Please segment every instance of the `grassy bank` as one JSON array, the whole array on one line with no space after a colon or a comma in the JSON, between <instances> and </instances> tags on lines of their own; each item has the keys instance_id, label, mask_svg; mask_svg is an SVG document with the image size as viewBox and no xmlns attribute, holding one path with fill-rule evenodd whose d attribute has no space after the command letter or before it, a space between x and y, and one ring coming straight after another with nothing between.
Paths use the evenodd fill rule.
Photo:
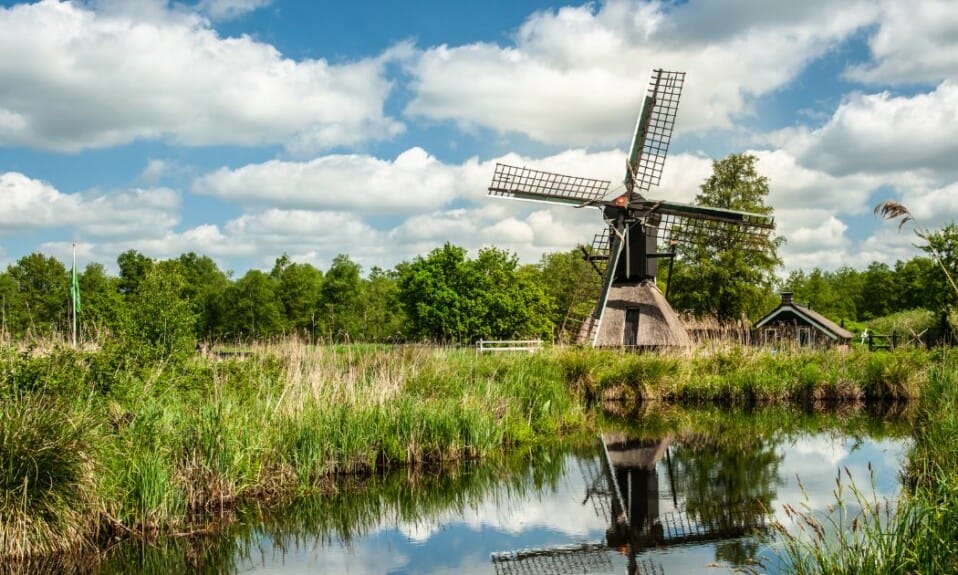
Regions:
<instances>
[{"instance_id":1,"label":"grassy bank","mask_svg":"<svg viewBox=\"0 0 958 575\"><path fill-rule=\"evenodd\" d=\"M917 409L914 431L915 445L909 455L906 472L906 491L896 508L871 496L869 486L844 485L839 489L851 492L861 512L849 513L845 504L837 504L838 516L822 518L798 511L793 515L804 527L804 535L785 535L787 571L802 574L859 574L958 573L958 464L958 371L958 366L951 357L931 369ZM847 529L834 529L838 524L845 525Z\"/></svg>"},{"instance_id":2,"label":"grassy bank","mask_svg":"<svg viewBox=\"0 0 958 575\"><path fill-rule=\"evenodd\" d=\"M182 362L143 361L124 347L78 352L64 347L45 351L0 349L0 555L12 559L95 548L109 538L189 532L204 513L228 513L245 503L262 502L274 506L299 495L335 492L337 475L370 473L399 465L434 465L452 461L487 458L497 453L595 431L600 402L612 400L625 411L653 399L681 403L741 405L840 399L884 399L919 396L931 359L926 352L767 351L733 348L675 355L629 354L591 350L547 350L535 355L477 356L472 350L370 346L322 347L287 344L254 348L251 354L224 359L197 355Z\"/></svg>"}]
</instances>

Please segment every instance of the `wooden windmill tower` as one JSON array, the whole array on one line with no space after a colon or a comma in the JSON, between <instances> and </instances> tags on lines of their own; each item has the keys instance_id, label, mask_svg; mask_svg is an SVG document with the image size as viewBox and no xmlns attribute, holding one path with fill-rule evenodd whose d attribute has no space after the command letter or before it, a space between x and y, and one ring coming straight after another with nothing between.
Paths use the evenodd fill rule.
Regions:
<instances>
[{"instance_id":1,"label":"wooden windmill tower","mask_svg":"<svg viewBox=\"0 0 958 575\"><path fill-rule=\"evenodd\" d=\"M591 250L583 248L584 255L592 264L597 274L594 288L589 295L595 302L591 312L577 322L568 320L565 329L574 332L574 342L596 346L652 347L688 344L688 336L680 320L656 285L657 259L673 257L674 251L660 251L659 244L670 245L684 241L705 242L719 240L726 245L730 240L742 249L760 249L774 227L773 219L765 215L646 198L643 194L659 184L674 125L685 74L653 69L649 89L635 128L624 181L625 192L610 200L604 199L609 189L610 181L569 176L525 168L497 164L489 190L489 195L583 207L593 206L600 210L607 227L594 238Z\"/></svg>"}]
</instances>

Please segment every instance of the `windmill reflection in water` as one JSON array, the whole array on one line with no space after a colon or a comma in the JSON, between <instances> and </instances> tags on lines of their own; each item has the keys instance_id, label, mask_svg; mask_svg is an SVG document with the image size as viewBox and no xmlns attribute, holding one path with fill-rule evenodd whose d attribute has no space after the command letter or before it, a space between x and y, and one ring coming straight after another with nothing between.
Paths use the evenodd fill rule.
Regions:
<instances>
[{"instance_id":1,"label":"windmill reflection in water","mask_svg":"<svg viewBox=\"0 0 958 575\"><path fill-rule=\"evenodd\" d=\"M491 557L498 575L533 575L613 572L612 554L617 551L628 558L628 574L665 574L665 569L648 555L642 556L646 551L687 544L734 539L765 531L767 527L767 514L745 501L739 508L724 501L710 509L691 512L681 507L671 457L672 440L668 437L656 440L631 438L623 434L604 433L597 444L599 457L579 459L586 487L582 506L591 503L594 512L608 524L604 541L494 553ZM664 459L667 492L660 491L659 463ZM672 501L667 510L659 509L663 499Z\"/></svg>"}]
</instances>

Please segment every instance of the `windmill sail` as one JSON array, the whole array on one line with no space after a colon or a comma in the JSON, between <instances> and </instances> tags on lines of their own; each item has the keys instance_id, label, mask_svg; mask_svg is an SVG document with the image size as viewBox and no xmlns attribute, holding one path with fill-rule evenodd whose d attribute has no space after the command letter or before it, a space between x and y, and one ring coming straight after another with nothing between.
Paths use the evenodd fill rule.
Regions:
<instances>
[{"instance_id":1,"label":"windmill sail","mask_svg":"<svg viewBox=\"0 0 958 575\"><path fill-rule=\"evenodd\" d=\"M550 202L571 205L585 205L600 201L606 194L610 185L610 181L570 176L522 167L516 167L497 163L492 181L488 189L490 195L518 199Z\"/></svg>"},{"instance_id":2,"label":"windmill sail","mask_svg":"<svg viewBox=\"0 0 958 575\"><path fill-rule=\"evenodd\" d=\"M764 250L766 240L774 229L774 219L766 215L720 208L692 205L674 202L646 200L643 199L630 204L631 208L646 214L647 225L654 226L659 243L667 244L673 241L686 242L716 242L731 243L736 249L751 250Z\"/></svg>"},{"instance_id":3,"label":"windmill sail","mask_svg":"<svg viewBox=\"0 0 958 575\"><path fill-rule=\"evenodd\" d=\"M648 191L651 187L659 184L670 143L684 81L685 73L660 70L653 71L647 96L637 122L629 156L625 179L625 184L628 191Z\"/></svg>"}]
</instances>

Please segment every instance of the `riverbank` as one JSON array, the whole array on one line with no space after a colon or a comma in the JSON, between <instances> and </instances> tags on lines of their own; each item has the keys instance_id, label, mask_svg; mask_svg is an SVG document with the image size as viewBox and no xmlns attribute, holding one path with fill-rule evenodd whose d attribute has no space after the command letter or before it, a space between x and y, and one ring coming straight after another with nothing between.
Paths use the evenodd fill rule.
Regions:
<instances>
[{"instance_id":1,"label":"riverbank","mask_svg":"<svg viewBox=\"0 0 958 575\"><path fill-rule=\"evenodd\" d=\"M224 359L198 355L181 362L141 362L129 352L111 348L81 352L59 347L44 353L6 349L0 351L0 485L0 549L7 560L94 549L114 539L195 531L196 518L211 512L224 513L248 503L278 504L298 495L336 490L335 476L368 474L398 466L418 466L489 457L498 453L595 432L600 402L612 402L626 409L651 401L697 404L751 405L796 401L877 400L919 397L935 358L925 351L899 350L895 352L766 350L743 348L704 349L682 355L636 354L591 350L548 350L532 355L476 355L473 350L369 346L325 347L286 344L254 348L249 355Z\"/></svg>"},{"instance_id":2,"label":"riverbank","mask_svg":"<svg viewBox=\"0 0 958 575\"><path fill-rule=\"evenodd\" d=\"M833 528L838 520L833 517L819 517L800 511L793 512L794 518L806 527L800 535L785 537L787 551L786 566L788 572L800 574L843 574L958 573L958 464L958 371L958 365L951 356L942 360L932 368L915 409L914 438L916 443L909 454L904 476L906 487L897 507L875 499L868 486L847 484L840 488L852 494L861 511L851 513L845 505L837 504L839 515L844 514L851 527L840 531Z\"/></svg>"}]
</instances>

